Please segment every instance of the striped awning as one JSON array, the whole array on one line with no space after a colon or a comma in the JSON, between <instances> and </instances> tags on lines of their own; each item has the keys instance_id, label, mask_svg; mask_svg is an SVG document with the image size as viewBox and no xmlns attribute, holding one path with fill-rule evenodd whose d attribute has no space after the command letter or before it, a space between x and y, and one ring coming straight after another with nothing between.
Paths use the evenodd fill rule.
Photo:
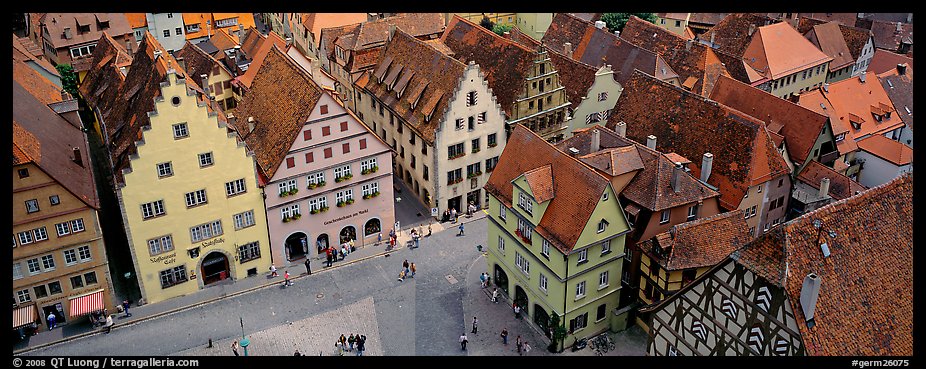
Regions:
<instances>
[{"instance_id":1,"label":"striped awning","mask_svg":"<svg viewBox=\"0 0 926 369\"><path fill-rule=\"evenodd\" d=\"M24 306L13 310L13 325L12 329L17 329L26 326L35 322L36 310L36 305L32 304L33 305Z\"/></svg>"},{"instance_id":2,"label":"striped awning","mask_svg":"<svg viewBox=\"0 0 926 369\"><path fill-rule=\"evenodd\" d=\"M69 299L69 314L71 318L79 317L104 308L103 295L104 289L99 290L75 297Z\"/></svg>"}]
</instances>

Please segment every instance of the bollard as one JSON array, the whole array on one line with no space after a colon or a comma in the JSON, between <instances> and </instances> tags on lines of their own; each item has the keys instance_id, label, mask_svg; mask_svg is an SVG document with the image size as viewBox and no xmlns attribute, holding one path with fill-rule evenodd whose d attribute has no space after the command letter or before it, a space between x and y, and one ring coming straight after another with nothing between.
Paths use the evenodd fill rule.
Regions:
<instances>
[{"instance_id":1,"label":"bollard","mask_svg":"<svg viewBox=\"0 0 926 369\"><path fill-rule=\"evenodd\" d=\"M244 349L244 356L248 356L248 349L249 343L250 343L248 338L243 338L243 339L239 341L240 346Z\"/></svg>"}]
</instances>

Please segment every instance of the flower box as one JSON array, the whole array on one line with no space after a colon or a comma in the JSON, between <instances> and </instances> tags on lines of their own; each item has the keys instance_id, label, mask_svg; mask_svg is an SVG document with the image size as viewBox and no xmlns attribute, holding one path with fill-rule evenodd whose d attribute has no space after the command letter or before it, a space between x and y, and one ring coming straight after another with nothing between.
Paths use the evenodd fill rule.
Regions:
<instances>
[{"instance_id":1,"label":"flower box","mask_svg":"<svg viewBox=\"0 0 926 369\"><path fill-rule=\"evenodd\" d=\"M477 153L481 151L481 149L479 148L474 148L473 150L472 148L472 153Z\"/></svg>"},{"instance_id":2,"label":"flower box","mask_svg":"<svg viewBox=\"0 0 926 369\"><path fill-rule=\"evenodd\" d=\"M352 198L350 198L345 201L345 202L348 206L349 205L354 203L354 199Z\"/></svg>"},{"instance_id":3,"label":"flower box","mask_svg":"<svg viewBox=\"0 0 926 369\"><path fill-rule=\"evenodd\" d=\"M291 221L291 218L289 217L284 217L282 221L285 223L287 223Z\"/></svg>"},{"instance_id":4,"label":"flower box","mask_svg":"<svg viewBox=\"0 0 926 369\"><path fill-rule=\"evenodd\" d=\"M366 169L362 170L361 173L361 174L365 175L374 173L378 171L378 166L373 166L373 167Z\"/></svg>"},{"instance_id":5,"label":"flower box","mask_svg":"<svg viewBox=\"0 0 926 369\"><path fill-rule=\"evenodd\" d=\"M468 180L469 179L473 178L482 174L482 172L480 171L472 173L471 173L467 175Z\"/></svg>"},{"instance_id":6,"label":"flower box","mask_svg":"<svg viewBox=\"0 0 926 369\"><path fill-rule=\"evenodd\" d=\"M295 213L297 214L293 214L291 218L294 220L299 220L297 219L301 218L301 213Z\"/></svg>"},{"instance_id":7,"label":"flower box","mask_svg":"<svg viewBox=\"0 0 926 369\"><path fill-rule=\"evenodd\" d=\"M310 212L310 214L315 214L319 213L319 209L311 209Z\"/></svg>"},{"instance_id":8,"label":"flower box","mask_svg":"<svg viewBox=\"0 0 926 369\"><path fill-rule=\"evenodd\" d=\"M292 190L282 192L278 195L281 197L284 197L292 195L294 195L299 192L297 188L290 189Z\"/></svg>"},{"instance_id":9,"label":"flower box","mask_svg":"<svg viewBox=\"0 0 926 369\"><path fill-rule=\"evenodd\" d=\"M340 182L346 181L352 178L352 174L347 174L347 175L339 177L336 177L335 181L339 183Z\"/></svg>"},{"instance_id":10,"label":"flower box","mask_svg":"<svg viewBox=\"0 0 926 369\"><path fill-rule=\"evenodd\" d=\"M450 181L448 181L448 185L453 185L459 183L463 181L463 178L457 178L457 179Z\"/></svg>"},{"instance_id":11,"label":"flower box","mask_svg":"<svg viewBox=\"0 0 926 369\"><path fill-rule=\"evenodd\" d=\"M329 207L328 206L324 206L318 210L321 212L325 212L329 210Z\"/></svg>"},{"instance_id":12,"label":"flower box","mask_svg":"<svg viewBox=\"0 0 926 369\"><path fill-rule=\"evenodd\" d=\"M466 155L464 151L453 156L449 156L448 159L449 160L451 160L462 157Z\"/></svg>"},{"instance_id":13,"label":"flower box","mask_svg":"<svg viewBox=\"0 0 926 369\"><path fill-rule=\"evenodd\" d=\"M314 189L316 188L325 186L325 181L320 181L317 183L309 183L308 188L309 189Z\"/></svg>"},{"instance_id":14,"label":"flower box","mask_svg":"<svg viewBox=\"0 0 926 369\"><path fill-rule=\"evenodd\" d=\"M499 144L495 143L489 143L487 146L490 148L495 147Z\"/></svg>"},{"instance_id":15,"label":"flower box","mask_svg":"<svg viewBox=\"0 0 926 369\"><path fill-rule=\"evenodd\" d=\"M336 205L337 207L341 207L345 206L345 203L342 199L342 201L338 201Z\"/></svg>"},{"instance_id":16,"label":"flower box","mask_svg":"<svg viewBox=\"0 0 926 369\"><path fill-rule=\"evenodd\" d=\"M368 199L377 197L380 193L377 191L375 192L363 195L363 199Z\"/></svg>"}]
</instances>

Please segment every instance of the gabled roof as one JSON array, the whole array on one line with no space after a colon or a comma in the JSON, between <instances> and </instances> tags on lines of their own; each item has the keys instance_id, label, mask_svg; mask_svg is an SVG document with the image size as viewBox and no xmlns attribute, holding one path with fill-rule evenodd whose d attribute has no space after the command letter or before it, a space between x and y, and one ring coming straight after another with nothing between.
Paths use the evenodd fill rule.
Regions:
<instances>
[{"instance_id":1,"label":"gabled roof","mask_svg":"<svg viewBox=\"0 0 926 369\"><path fill-rule=\"evenodd\" d=\"M742 210L735 210L676 225L650 239L640 243L641 250L651 250L654 244L669 252L665 257L654 257L655 261L669 271L685 270L686 269L711 267L723 261L733 252L741 248L753 239L752 235L748 232L748 226L744 218Z\"/></svg>"},{"instance_id":2,"label":"gabled roof","mask_svg":"<svg viewBox=\"0 0 926 369\"><path fill-rule=\"evenodd\" d=\"M648 135L656 135L657 150L677 153L688 158L701 158L703 154L709 152L714 155L711 174L707 182L718 188L721 194L720 203L724 209L737 209L749 186L754 186L788 173L788 168L783 159L772 144L763 122L731 108L658 80L641 72L636 72L627 84L607 125L613 128L620 120L627 123L627 137L637 142L645 142ZM692 167L692 176L699 177L700 167Z\"/></svg>"},{"instance_id":3,"label":"gabled roof","mask_svg":"<svg viewBox=\"0 0 926 369\"><path fill-rule=\"evenodd\" d=\"M46 105L63 101L62 95L63 89L52 82L40 74L28 65L21 61L14 58L13 61L12 78L14 82L24 89L34 98Z\"/></svg>"},{"instance_id":4,"label":"gabled roof","mask_svg":"<svg viewBox=\"0 0 926 369\"><path fill-rule=\"evenodd\" d=\"M543 203L552 199L555 195L554 190L552 166L549 164L527 171L523 175L535 200L539 203Z\"/></svg>"},{"instance_id":5,"label":"gabled roof","mask_svg":"<svg viewBox=\"0 0 926 369\"><path fill-rule=\"evenodd\" d=\"M334 60L334 49L331 44L339 46L343 49L352 51L346 66L351 73L373 66L377 58L369 58L368 55L379 55L379 51L384 45L389 37L390 27L397 27L417 38L425 39L429 36L438 37L444 29L443 15L439 13L403 13L398 15L376 20L330 29L322 29L322 42L326 43L329 51L328 59ZM377 50L373 54L365 51Z\"/></svg>"},{"instance_id":6,"label":"gabled roof","mask_svg":"<svg viewBox=\"0 0 926 369\"><path fill-rule=\"evenodd\" d=\"M121 86L126 76L120 71L120 67L126 64L131 66L133 58L123 47L104 31L95 48L91 62L92 68L85 76L79 87L79 92L83 97L94 109L98 109L102 116L109 117L113 108L119 104L118 95Z\"/></svg>"},{"instance_id":7,"label":"gabled roof","mask_svg":"<svg viewBox=\"0 0 926 369\"><path fill-rule=\"evenodd\" d=\"M245 30L244 38L240 40L241 51L242 51L247 55L252 58L264 41L268 36L262 34L255 27L250 27Z\"/></svg>"},{"instance_id":8,"label":"gabled roof","mask_svg":"<svg viewBox=\"0 0 926 369\"><path fill-rule=\"evenodd\" d=\"M690 87L692 91L702 95L708 94L719 75L727 75L726 69L717 56L710 48L693 40L689 40L675 33L671 32L635 16L631 16L621 33L620 38L635 45L659 55L677 72L682 83L693 77L693 82Z\"/></svg>"},{"instance_id":9,"label":"gabled roof","mask_svg":"<svg viewBox=\"0 0 926 369\"><path fill-rule=\"evenodd\" d=\"M574 136L556 145L557 148L565 152L572 147L579 151L578 155L583 162L609 176L615 176L633 171L640 170L622 191L621 196L641 207L655 212L720 196L718 192L709 188L687 172L679 176L679 191L675 192L671 185L671 178L675 167L673 162L663 154L631 140L620 136L609 128L597 126L576 130ZM596 153L591 151L592 129L598 129L600 150Z\"/></svg>"},{"instance_id":10,"label":"gabled roof","mask_svg":"<svg viewBox=\"0 0 926 369\"><path fill-rule=\"evenodd\" d=\"M840 29L839 24L832 22L815 25L805 36L808 40L822 52L834 59L830 63L829 70L838 70L855 63L855 59L852 54Z\"/></svg>"},{"instance_id":11,"label":"gabled roof","mask_svg":"<svg viewBox=\"0 0 926 369\"><path fill-rule=\"evenodd\" d=\"M833 60L804 38L793 28L787 23L781 22L757 28L743 54L744 62L767 78L776 79Z\"/></svg>"},{"instance_id":12,"label":"gabled roof","mask_svg":"<svg viewBox=\"0 0 926 369\"><path fill-rule=\"evenodd\" d=\"M810 154L817 139L828 123L828 117L820 114L784 99L779 98L766 92L728 77L724 76L719 78L709 98L717 102L738 110L764 122L770 128L774 126L780 126L780 130L773 130L786 139L789 156L795 162L803 163Z\"/></svg>"},{"instance_id":13,"label":"gabled roof","mask_svg":"<svg viewBox=\"0 0 926 369\"><path fill-rule=\"evenodd\" d=\"M323 57L333 61L335 60L335 49L334 47L335 43L340 37L355 34L359 28L361 23L356 23L347 25L325 28L320 31L320 49L324 48L328 53L328 55L319 55L319 57ZM347 40L342 40L343 42Z\"/></svg>"},{"instance_id":14,"label":"gabled roof","mask_svg":"<svg viewBox=\"0 0 926 369\"><path fill-rule=\"evenodd\" d=\"M882 135L872 135L856 142L860 150L868 152L897 166L904 166L912 163L913 157L913 152L910 147L899 142L886 137Z\"/></svg>"},{"instance_id":15,"label":"gabled roof","mask_svg":"<svg viewBox=\"0 0 926 369\"><path fill-rule=\"evenodd\" d=\"M320 33L322 29L351 24L361 23L367 21L367 13L306 13L303 17L303 27L315 36L314 42L317 47L320 41Z\"/></svg>"},{"instance_id":16,"label":"gabled roof","mask_svg":"<svg viewBox=\"0 0 926 369\"><path fill-rule=\"evenodd\" d=\"M553 66L559 75L559 81L565 89L567 99L571 104L574 110L580 104L583 98L587 97L589 90L595 82L596 76L597 68L565 56L554 50L547 49L547 54Z\"/></svg>"},{"instance_id":17,"label":"gabled roof","mask_svg":"<svg viewBox=\"0 0 926 369\"><path fill-rule=\"evenodd\" d=\"M465 64L472 61L478 64L501 108L512 118L514 112L514 105L517 99L522 95L527 78L533 69L536 52L520 44L504 38L485 28L458 16L454 14L440 40L454 52L454 58Z\"/></svg>"},{"instance_id":18,"label":"gabled roof","mask_svg":"<svg viewBox=\"0 0 926 369\"><path fill-rule=\"evenodd\" d=\"M863 75L846 79L828 85L827 89L820 89L820 93L832 107L833 111L829 112L834 132L847 132L847 139L858 139L870 134L880 134L901 127L904 123L896 113L888 96L873 72L868 72ZM798 97L800 105L819 112L819 98L814 98L814 94L803 93ZM873 115L874 110L891 113L889 118L885 117L881 122L877 121ZM851 122L859 123L859 129L855 129ZM867 82L861 82L863 77ZM838 130L836 124L841 126Z\"/></svg>"},{"instance_id":19,"label":"gabled roof","mask_svg":"<svg viewBox=\"0 0 926 369\"><path fill-rule=\"evenodd\" d=\"M273 46L276 46L282 49L285 49L286 43L284 39L274 32L270 32L270 34L264 38L256 50L252 53L246 53L251 58L251 62L246 72L237 78L245 87L250 88L252 82L263 60Z\"/></svg>"},{"instance_id":20,"label":"gabled roof","mask_svg":"<svg viewBox=\"0 0 926 369\"><path fill-rule=\"evenodd\" d=\"M355 83L356 87L364 89L389 106L392 111L403 120L428 143L434 143L435 132L448 107L448 102L454 95L466 68L463 63L444 54L434 48L397 28L392 38L383 51L382 57L374 69L364 72ZM390 72L402 69L395 77L396 86L390 87L385 78Z\"/></svg>"},{"instance_id":21,"label":"gabled roof","mask_svg":"<svg viewBox=\"0 0 926 369\"><path fill-rule=\"evenodd\" d=\"M217 67L225 71L230 77L235 75L223 64L191 42L187 41L181 49L174 52L174 57L183 59L185 66L185 70L192 78L201 80L201 74L208 74L211 78L213 69Z\"/></svg>"},{"instance_id":22,"label":"gabled roof","mask_svg":"<svg viewBox=\"0 0 926 369\"><path fill-rule=\"evenodd\" d=\"M873 37L870 30L861 28L854 27L850 25L839 24L839 28L841 32L853 59L859 59L862 55L864 47L868 42Z\"/></svg>"},{"instance_id":23,"label":"gabled roof","mask_svg":"<svg viewBox=\"0 0 926 369\"><path fill-rule=\"evenodd\" d=\"M124 13L48 13L43 18L43 26L47 27L49 38L44 39L56 49L87 43L98 40L104 30L99 27L100 22L109 22L109 28L105 29L108 34L118 37L128 35L134 38L133 31ZM89 26L90 32L81 33L77 25ZM70 28L70 38L65 37L65 28Z\"/></svg>"},{"instance_id":24,"label":"gabled roof","mask_svg":"<svg viewBox=\"0 0 926 369\"><path fill-rule=\"evenodd\" d=\"M879 74L889 71L896 68L898 64L907 64L906 72L912 79L913 73L913 58L903 55L880 49L876 49L874 55L871 60L867 70Z\"/></svg>"},{"instance_id":25,"label":"gabled roof","mask_svg":"<svg viewBox=\"0 0 926 369\"><path fill-rule=\"evenodd\" d=\"M713 34L713 39L715 47L715 51L735 57L742 57L753 36L758 28L777 22L773 19L765 15L753 13L730 13L699 37L705 41L710 41ZM749 34L752 28L753 33Z\"/></svg>"},{"instance_id":26,"label":"gabled roof","mask_svg":"<svg viewBox=\"0 0 926 369\"><path fill-rule=\"evenodd\" d=\"M125 16L131 28L138 28L147 27L146 13L124 13Z\"/></svg>"},{"instance_id":27,"label":"gabled roof","mask_svg":"<svg viewBox=\"0 0 926 369\"><path fill-rule=\"evenodd\" d=\"M600 20L601 17L603 13L568 13L571 15L577 18L584 20L584 21L593 22Z\"/></svg>"},{"instance_id":28,"label":"gabled roof","mask_svg":"<svg viewBox=\"0 0 926 369\"><path fill-rule=\"evenodd\" d=\"M36 57L35 53L26 46L22 41L28 41L34 45L28 37L19 38L14 34L12 35L13 53L13 58L28 64L33 64L38 68L44 69L49 74L60 77L60 75L56 69L47 59ZM41 49L39 48L39 55L41 55Z\"/></svg>"},{"instance_id":29,"label":"gabled roof","mask_svg":"<svg viewBox=\"0 0 926 369\"><path fill-rule=\"evenodd\" d=\"M717 24L723 20L729 13L691 13L689 19L689 23L694 23L709 26L713 26Z\"/></svg>"},{"instance_id":30,"label":"gabled roof","mask_svg":"<svg viewBox=\"0 0 926 369\"><path fill-rule=\"evenodd\" d=\"M735 252L731 258L771 282L784 288L807 354L813 356L847 355L854 356L913 356L913 175L906 174L887 183L846 199L828 205L774 228L754 242ZM816 274L821 284L815 307L813 328L808 328L800 299L803 280L811 273ZM824 258L819 245L825 239L831 255ZM819 230L813 224L817 219L822 226Z\"/></svg>"},{"instance_id":31,"label":"gabled roof","mask_svg":"<svg viewBox=\"0 0 926 369\"><path fill-rule=\"evenodd\" d=\"M841 200L852 196L859 192L867 191L867 187L824 165L816 161L810 161L801 171L797 176L797 180L819 190L821 180L826 177L830 182L828 193L834 200Z\"/></svg>"},{"instance_id":32,"label":"gabled roof","mask_svg":"<svg viewBox=\"0 0 926 369\"><path fill-rule=\"evenodd\" d=\"M255 159L262 171L269 178L273 177L322 95L323 91L302 68L277 47L272 46L259 70L254 70L256 74L250 90L238 107L235 128L244 139L248 146L254 153ZM252 116L256 122L254 130L249 132L247 119Z\"/></svg>"},{"instance_id":33,"label":"gabled roof","mask_svg":"<svg viewBox=\"0 0 926 369\"><path fill-rule=\"evenodd\" d=\"M217 50L222 51L233 48L239 44L237 38L224 31L220 31L214 33L210 39L208 40Z\"/></svg>"},{"instance_id":34,"label":"gabled roof","mask_svg":"<svg viewBox=\"0 0 926 369\"><path fill-rule=\"evenodd\" d=\"M40 83L39 79L45 79L36 72L19 61L13 59L14 69L14 79L12 85L12 98L14 102L12 109L13 133L13 165L32 162L65 188L92 208L99 209L99 203L93 173L89 147L85 134L59 115L31 92L35 90L25 88L21 83ZM78 148L83 165L79 165L73 161L74 148ZM15 78L20 73L34 75L30 78Z\"/></svg>"},{"instance_id":35,"label":"gabled roof","mask_svg":"<svg viewBox=\"0 0 926 369\"><path fill-rule=\"evenodd\" d=\"M520 44L532 50L537 50L542 44L540 41L523 32L517 27L512 27L503 37L507 38Z\"/></svg>"},{"instance_id":36,"label":"gabled roof","mask_svg":"<svg viewBox=\"0 0 926 369\"><path fill-rule=\"evenodd\" d=\"M914 126L913 105L913 82L912 67L907 66L905 74L899 75L897 69L889 70L877 76L882 86L892 103L896 112L908 128L912 130Z\"/></svg>"},{"instance_id":37,"label":"gabled roof","mask_svg":"<svg viewBox=\"0 0 926 369\"><path fill-rule=\"evenodd\" d=\"M508 206L512 206L513 180L535 169L550 165L552 176L552 191L555 196L550 201L542 217L535 229L540 235L566 254L570 253L572 249L583 245L577 245L578 240L605 190L609 185L608 179L575 158L558 150L538 135L521 125L516 124L496 167L485 186L486 190Z\"/></svg>"},{"instance_id":38,"label":"gabled roof","mask_svg":"<svg viewBox=\"0 0 926 369\"><path fill-rule=\"evenodd\" d=\"M913 43L913 25L908 23L901 23L878 21L873 21L871 29L874 39L875 47L891 51L895 51L899 49L901 42L905 42L911 44ZM899 23L901 30L897 33L897 27Z\"/></svg>"}]
</instances>

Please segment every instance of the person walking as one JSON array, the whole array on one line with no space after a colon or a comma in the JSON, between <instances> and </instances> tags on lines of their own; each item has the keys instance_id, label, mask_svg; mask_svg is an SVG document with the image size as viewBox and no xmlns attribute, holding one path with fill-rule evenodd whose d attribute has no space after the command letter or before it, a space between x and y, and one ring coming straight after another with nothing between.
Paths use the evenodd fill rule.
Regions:
<instances>
[{"instance_id":1,"label":"person walking","mask_svg":"<svg viewBox=\"0 0 926 369\"><path fill-rule=\"evenodd\" d=\"M476 334L477 334L478 329L477 328L478 319L474 315L472 323L472 329L471 333Z\"/></svg>"},{"instance_id":2,"label":"person walking","mask_svg":"<svg viewBox=\"0 0 926 369\"><path fill-rule=\"evenodd\" d=\"M354 347L354 344L356 339L354 335L352 334L348 337L347 341L349 346L349 351L353 351Z\"/></svg>"},{"instance_id":3,"label":"person walking","mask_svg":"<svg viewBox=\"0 0 926 369\"><path fill-rule=\"evenodd\" d=\"M290 280L290 275L287 269L284 274L284 285L287 286L292 286L292 282Z\"/></svg>"},{"instance_id":4,"label":"person walking","mask_svg":"<svg viewBox=\"0 0 926 369\"><path fill-rule=\"evenodd\" d=\"M362 356L362 355L365 350L366 335L358 335L360 336L356 339L357 343L357 356Z\"/></svg>"},{"instance_id":5,"label":"person walking","mask_svg":"<svg viewBox=\"0 0 926 369\"><path fill-rule=\"evenodd\" d=\"M417 233L416 232L413 236L413 239L415 244L415 248L418 248L420 245L420 235Z\"/></svg>"},{"instance_id":6,"label":"person walking","mask_svg":"<svg viewBox=\"0 0 926 369\"><path fill-rule=\"evenodd\" d=\"M405 261L404 259L402 266L404 271L408 274L410 265L407 259Z\"/></svg>"},{"instance_id":7,"label":"person walking","mask_svg":"<svg viewBox=\"0 0 926 369\"><path fill-rule=\"evenodd\" d=\"M325 251L326 253L327 267L331 267L332 263L332 253L330 248L326 248Z\"/></svg>"},{"instance_id":8,"label":"person walking","mask_svg":"<svg viewBox=\"0 0 926 369\"><path fill-rule=\"evenodd\" d=\"M238 341L236 340L234 340L231 345L231 347L232 351L235 356L240 356L238 350Z\"/></svg>"},{"instance_id":9,"label":"person walking","mask_svg":"<svg viewBox=\"0 0 926 369\"><path fill-rule=\"evenodd\" d=\"M414 277L416 273L416 266L414 262L413 261L410 265L409 269L410 271L410 277Z\"/></svg>"},{"instance_id":10,"label":"person walking","mask_svg":"<svg viewBox=\"0 0 926 369\"><path fill-rule=\"evenodd\" d=\"M516 341L516 345L518 354L521 355L522 353L522 347L523 343L520 335L518 335Z\"/></svg>"},{"instance_id":11,"label":"person walking","mask_svg":"<svg viewBox=\"0 0 926 369\"><path fill-rule=\"evenodd\" d=\"M293 355L294 356L303 356L303 354L297 349L296 349Z\"/></svg>"},{"instance_id":12,"label":"person walking","mask_svg":"<svg viewBox=\"0 0 926 369\"><path fill-rule=\"evenodd\" d=\"M273 265L270 266L270 270L271 272L270 277L277 277L278 275L276 267Z\"/></svg>"},{"instance_id":13,"label":"person walking","mask_svg":"<svg viewBox=\"0 0 926 369\"><path fill-rule=\"evenodd\" d=\"M427 237L430 237L432 234L432 226L430 222L429 223L428 228L428 232Z\"/></svg>"},{"instance_id":14,"label":"person walking","mask_svg":"<svg viewBox=\"0 0 926 369\"><path fill-rule=\"evenodd\" d=\"M508 332L507 328L503 328L503 329L500 336L502 337L503 343L505 345L509 344L508 343Z\"/></svg>"},{"instance_id":15,"label":"person walking","mask_svg":"<svg viewBox=\"0 0 926 369\"><path fill-rule=\"evenodd\" d=\"M310 264L310 257L307 256L304 262L307 272L307 275L311 275L312 274Z\"/></svg>"},{"instance_id":16,"label":"person walking","mask_svg":"<svg viewBox=\"0 0 926 369\"><path fill-rule=\"evenodd\" d=\"M498 301L498 289L497 287L493 290L492 295L492 301L493 303L497 303Z\"/></svg>"},{"instance_id":17,"label":"person walking","mask_svg":"<svg viewBox=\"0 0 926 369\"><path fill-rule=\"evenodd\" d=\"M460 339L461 349L465 351L466 350L466 346L468 342L468 339L464 332L460 337Z\"/></svg>"},{"instance_id":18,"label":"person walking","mask_svg":"<svg viewBox=\"0 0 926 369\"><path fill-rule=\"evenodd\" d=\"M527 341L524 341L523 346L523 350L524 354L527 354L532 349Z\"/></svg>"},{"instance_id":19,"label":"person walking","mask_svg":"<svg viewBox=\"0 0 926 369\"><path fill-rule=\"evenodd\" d=\"M128 300L124 300L122 303L122 306L125 314L124 317L131 317L132 315L129 311L130 304L129 304Z\"/></svg>"},{"instance_id":20,"label":"person walking","mask_svg":"<svg viewBox=\"0 0 926 369\"><path fill-rule=\"evenodd\" d=\"M459 232L458 236L464 236L464 224L461 222L459 226Z\"/></svg>"},{"instance_id":21,"label":"person walking","mask_svg":"<svg viewBox=\"0 0 926 369\"><path fill-rule=\"evenodd\" d=\"M456 223L457 221L457 211L455 208L451 208L451 218L453 223Z\"/></svg>"},{"instance_id":22,"label":"person walking","mask_svg":"<svg viewBox=\"0 0 926 369\"><path fill-rule=\"evenodd\" d=\"M519 306L518 306L516 302L514 305L514 311L515 317L516 319L520 319L520 314L521 310Z\"/></svg>"},{"instance_id":23,"label":"person walking","mask_svg":"<svg viewBox=\"0 0 926 369\"><path fill-rule=\"evenodd\" d=\"M106 319L106 322L104 326L105 330L105 333L110 333L114 324L112 316L114 315L108 315Z\"/></svg>"},{"instance_id":24,"label":"person walking","mask_svg":"<svg viewBox=\"0 0 926 369\"><path fill-rule=\"evenodd\" d=\"M56 317L53 312L50 312L48 316L47 315L47 319L49 330L50 330L54 329L56 326Z\"/></svg>"}]
</instances>

